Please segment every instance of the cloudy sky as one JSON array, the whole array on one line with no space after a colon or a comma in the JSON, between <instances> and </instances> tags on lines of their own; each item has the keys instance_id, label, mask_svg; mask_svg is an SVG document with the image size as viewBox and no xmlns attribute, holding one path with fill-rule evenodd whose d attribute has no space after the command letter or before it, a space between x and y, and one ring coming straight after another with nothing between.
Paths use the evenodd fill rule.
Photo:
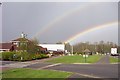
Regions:
<instances>
[{"instance_id":1,"label":"cloudy sky","mask_svg":"<svg viewBox=\"0 0 120 80\"><path fill-rule=\"evenodd\" d=\"M26 33L28 38L30 39L32 38L36 38L38 39L40 43L50 43L63 42L67 41L71 43L84 42L88 41L91 42L102 41L100 40L107 41L111 41L115 43L119 42L118 41L118 27L116 23L118 19L118 3L116 2L4 2L2 5L2 36L3 42L5 42L18 38L22 32ZM101 27L103 26L105 27L101 28L90 31L89 30L97 27ZM73 39L72 38L76 36L77 34L81 34L74 39ZM87 32L83 34L82 33L82 32ZM70 39L72 39L72 40L70 42Z\"/></svg>"}]
</instances>

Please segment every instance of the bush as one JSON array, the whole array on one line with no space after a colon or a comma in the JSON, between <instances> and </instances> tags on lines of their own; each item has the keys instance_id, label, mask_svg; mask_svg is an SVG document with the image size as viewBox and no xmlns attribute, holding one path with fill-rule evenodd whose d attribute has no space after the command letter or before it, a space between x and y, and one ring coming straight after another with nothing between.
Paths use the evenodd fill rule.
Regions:
<instances>
[{"instance_id":1,"label":"bush","mask_svg":"<svg viewBox=\"0 0 120 80\"><path fill-rule=\"evenodd\" d=\"M41 57L41 55L40 54L36 54L34 55L35 59L40 59Z\"/></svg>"},{"instance_id":2,"label":"bush","mask_svg":"<svg viewBox=\"0 0 120 80\"><path fill-rule=\"evenodd\" d=\"M13 60L13 54L15 54L15 52L2 52L2 59L5 60Z\"/></svg>"},{"instance_id":3,"label":"bush","mask_svg":"<svg viewBox=\"0 0 120 80\"><path fill-rule=\"evenodd\" d=\"M49 56L45 54L40 54L41 56L41 58L48 58Z\"/></svg>"},{"instance_id":4,"label":"bush","mask_svg":"<svg viewBox=\"0 0 120 80\"><path fill-rule=\"evenodd\" d=\"M17 61L25 61L38 59L46 58L50 57L45 54L31 54L27 52L3 52L2 55L2 59L4 60Z\"/></svg>"},{"instance_id":5,"label":"bush","mask_svg":"<svg viewBox=\"0 0 120 80\"><path fill-rule=\"evenodd\" d=\"M81 54L82 55L85 53L81 52L76 53L79 55Z\"/></svg>"},{"instance_id":6,"label":"bush","mask_svg":"<svg viewBox=\"0 0 120 80\"><path fill-rule=\"evenodd\" d=\"M33 56L32 54L32 59L38 59L46 58L50 57L45 54L34 54Z\"/></svg>"},{"instance_id":7,"label":"bush","mask_svg":"<svg viewBox=\"0 0 120 80\"><path fill-rule=\"evenodd\" d=\"M25 52L23 53L21 53L21 55L23 58L22 62L23 61L25 61L32 60L32 58L31 58L29 53Z\"/></svg>"},{"instance_id":8,"label":"bush","mask_svg":"<svg viewBox=\"0 0 120 80\"><path fill-rule=\"evenodd\" d=\"M15 60L20 61L25 61L32 60L32 58L29 53L25 52L16 52L15 56L16 55L17 56L13 59Z\"/></svg>"}]
</instances>

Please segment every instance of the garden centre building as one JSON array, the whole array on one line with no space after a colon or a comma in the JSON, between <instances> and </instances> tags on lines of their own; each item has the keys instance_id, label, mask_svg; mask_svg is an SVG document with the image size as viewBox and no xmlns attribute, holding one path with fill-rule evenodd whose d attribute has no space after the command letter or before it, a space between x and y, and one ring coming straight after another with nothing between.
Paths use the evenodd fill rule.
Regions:
<instances>
[{"instance_id":1,"label":"garden centre building","mask_svg":"<svg viewBox=\"0 0 120 80\"><path fill-rule=\"evenodd\" d=\"M47 48L47 50L52 51L63 51L64 53L65 49L65 45L63 44L39 44L39 46L41 46L45 48Z\"/></svg>"}]
</instances>

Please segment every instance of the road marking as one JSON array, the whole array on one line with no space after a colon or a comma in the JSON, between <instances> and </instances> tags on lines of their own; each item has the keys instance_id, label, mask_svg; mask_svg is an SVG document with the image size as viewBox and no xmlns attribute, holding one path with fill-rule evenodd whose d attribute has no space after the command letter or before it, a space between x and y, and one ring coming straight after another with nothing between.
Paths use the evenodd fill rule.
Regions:
<instances>
[{"instance_id":1,"label":"road marking","mask_svg":"<svg viewBox=\"0 0 120 80\"><path fill-rule=\"evenodd\" d=\"M75 73L75 74L86 77L93 78L101 78L101 77L90 75L78 73Z\"/></svg>"},{"instance_id":2,"label":"road marking","mask_svg":"<svg viewBox=\"0 0 120 80\"><path fill-rule=\"evenodd\" d=\"M109 63L112 64L120 64L120 63Z\"/></svg>"},{"instance_id":3,"label":"road marking","mask_svg":"<svg viewBox=\"0 0 120 80\"><path fill-rule=\"evenodd\" d=\"M56 66L61 64L63 63L58 63L54 64L46 66L39 68L37 69L42 69L51 67Z\"/></svg>"},{"instance_id":4,"label":"road marking","mask_svg":"<svg viewBox=\"0 0 120 80\"><path fill-rule=\"evenodd\" d=\"M91 63L71 63L74 64L93 64Z\"/></svg>"},{"instance_id":5,"label":"road marking","mask_svg":"<svg viewBox=\"0 0 120 80\"><path fill-rule=\"evenodd\" d=\"M67 72L75 74L88 78L102 78L100 77L91 75L83 74L75 72L66 71L60 70L49 69L47 70L59 71L63 72Z\"/></svg>"}]
</instances>

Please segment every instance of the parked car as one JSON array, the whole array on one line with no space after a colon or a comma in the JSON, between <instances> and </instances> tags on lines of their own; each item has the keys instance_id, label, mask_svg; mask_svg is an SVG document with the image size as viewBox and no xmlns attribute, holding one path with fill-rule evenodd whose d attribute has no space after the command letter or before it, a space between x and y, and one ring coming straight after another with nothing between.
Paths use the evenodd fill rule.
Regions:
<instances>
[{"instance_id":1,"label":"parked car","mask_svg":"<svg viewBox=\"0 0 120 80\"><path fill-rule=\"evenodd\" d=\"M111 54L111 56L120 56L120 54L118 53L116 54Z\"/></svg>"}]
</instances>

